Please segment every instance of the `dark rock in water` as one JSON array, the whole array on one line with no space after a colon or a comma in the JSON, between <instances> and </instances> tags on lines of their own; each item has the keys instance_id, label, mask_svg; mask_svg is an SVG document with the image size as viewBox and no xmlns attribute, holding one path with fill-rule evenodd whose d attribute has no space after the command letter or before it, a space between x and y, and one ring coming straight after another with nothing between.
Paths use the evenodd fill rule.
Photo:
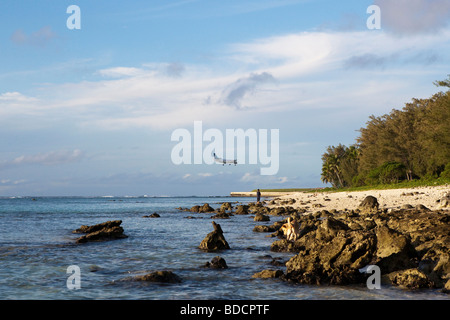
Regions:
<instances>
[{"instance_id":1,"label":"dark rock in water","mask_svg":"<svg viewBox=\"0 0 450 320\"><path fill-rule=\"evenodd\" d=\"M203 213L213 212L215 210L207 203L206 203L202 206L196 205L192 207L191 206L190 212Z\"/></svg>"},{"instance_id":2,"label":"dark rock in water","mask_svg":"<svg viewBox=\"0 0 450 320\"><path fill-rule=\"evenodd\" d=\"M238 215L245 215L249 213L248 211L249 207L248 205L237 205L236 208L235 214Z\"/></svg>"},{"instance_id":3,"label":"dark rock in water","mask_svg":"<svg viewBox=\"0 0 450 320\"><path fill-rule=\"evenodd\" d=\"M213 251L225 249L230 249L229 245L225 239L224 235L223 237L223 232L219 224L217 224L213 221L212 223L214 228L214 231L210 232L202 241L199 246L200 249L209 251Z\"/></svg>"},{"instance_id":4,"label":"dark rock in water","mask_svg":"<svg viewBox=\"0 0 450 320\"><path fill-rule=\"evenodd\" d=\"M377 212L379 207L379 204L376 198L372 196L368 196L360 203L359 208L361 211L361 213L370 213Z\"/></svg>"},{"instance_id":5,"label":"dark rock in water","mask_svg":"<svg viewBox=\"0 0 450 320\"><path fill-rule=\"evenodd\" d=\"M263 271L256 273L252 275L252 278L260 278L265 279L274 278L278 278L282 276L283 274L284 273L280 270L263 270Z\"/></svg>"},{"instance_id":6,"label":"dark rock in water","mask_svg":"<svg viewBox=\"0 0 450 320\"><path fill-rule=\"evenodd\" d=\"M287 261L282 261L281 258L272 258L271 262L270 263L271 265L276 266L285 266L286 262Z\"/></svg>"},{"instance_id":7,"label":"dark rock in water","mask_svg":"<svg viewBox=\"0 0 450 320\"><path fill-rule=\"evenodd\" d=\"M74 230L73 233L91 233L106 228L111 228L117 226L121 226L119 225L123 222L120 220L115 220L113 221L109 221L91 226L83 225L78 229Z\"/></svg>"},{"instance_id":8,"label":"dark rock in water","mask_svg":"<svg viewBox=\"0 0 450 320\"><path fill-rule=\"evenodd\" d=\"M230 202L225 202L221 205L220 209L225 211L230 210L232 210L232 206Z\"/></svg>"},{"instance_id":9,"label":"dark rock in water","mask_svg":"<svg viewBox=\"0 0 450 320\"><path fill-rule=\"evenodd\" d=\"M146 215L142 217L146 218L159 218L160 216L159 214L155 212L156 213L154 213L150 215Z\"/></svg>"},{"instance_id":10,"label":"dark rock in water","mask_svg":"<svg viewBox=\"0 0 450 320\"><path fill-rule=\"evenodd\" d=\"M253 227L253 232L275 232L277 229L272 226L260 225Z\"/></svg>"},{"instance_id":11,"label":"dark rock in water","mask_svg":"<svg viewBox=\"0 0 450 320\"><path fill-rule=\"evenodd\" d=\"M210 261L212 262L208 262L203 266L207 268L218 269L227 269L228 267L225 260L221 257L220 256L216 256Z\"/></svg>"},{"instance_id":12,"label":"dark rock in water","mask_svg":"<svg viewBox=\"0 0 450 320\"><path fill-rule=\"evenodd\" d=\"M141 276L137 276L133 278L132 279L132 280L137 281L158 282L163 283L179 283L181 282L181 278L171 271L167 271L165 270L163 271L157 271Z\"/></svg>"},{"instance_id":13,"label":"dark rock in water","mask_svg":"<svg viewBox=\"0 0 450 320\"><path fill-rule=\"evenodd\" d=\"M76 240L77 243L83 243L91 241L105 241L125 238L129 237L124 234L123 235L124 229L119 225L123 222L120 220L116 220L114 221L109 221L95 225L91 226L87 226L83 225L78 229L74 230L73 233L85 233L87 234L81 237Z\"/></svg>"},{"instance_id":14,"label":"dark rock in water","mask_svg":"<svg viewBox=\"0 0 450 320\"><path fill-rule=\"evenodd\" d=\"M233 217L233 214L225 212L224 210L220 209L218 213L210 217L213 219L229 219L232 215Z\"/></svg>"},{"instance_id":15,"label":"dark rock in water","mask_svg":"<svg viewBox=\"0 0 450 320\"><path fill-rule=\"evenodd\" d=\"M200 208L200 212L203 213L212 212L215 210L207 203L206 203L201 207Z\"/></svg>"},{"instance_id":16,"label":"dark rock in water","mask_svg":"<svg viewBox=\"0 0 450 320\"><path fill-rule=\"evenodd\" d=\"M255 221L259 222L270 221L270 217L266 215L262 214L256 214L254 218L254 222Z\"/></svg>"}]
</instances>

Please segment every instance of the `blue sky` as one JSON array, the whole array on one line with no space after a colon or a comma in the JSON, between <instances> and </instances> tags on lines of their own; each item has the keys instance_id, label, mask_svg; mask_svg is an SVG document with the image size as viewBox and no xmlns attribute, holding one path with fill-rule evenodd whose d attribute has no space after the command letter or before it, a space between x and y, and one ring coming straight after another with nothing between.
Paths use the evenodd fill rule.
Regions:
<instances>
[{"instance_id":1,"label":"blue sky","mask_svg":"<svg viewBox=\"0 0 450 320\"><path fill-rule=\"evenodd\" d=\"M2 0L0 8L0 196L49 195L225 195L232 191L244 191L263 188L320 187L321 157L327 146L341 144L352 145L370 115L380 115L402 107L413 98L426 98L439 90L431 82L446 79L450 71L450 3L446 0L355 0L351 1L307 0L284 0L224 1L202 0L168 1L56 1ZM261 175L259 164L242 164L235 166L207 165L175 165L171 160L171 151L176 143L170 140L172 132L178 128L193 130L194 121L202 121L204 128L229 129L280 129L279 172L271 176ZM67 29L67 9L73 3L81 9L81 30ZM374 4L381 8L381 30L367 29L367 8Z\"/></svg>"}]
</instances>

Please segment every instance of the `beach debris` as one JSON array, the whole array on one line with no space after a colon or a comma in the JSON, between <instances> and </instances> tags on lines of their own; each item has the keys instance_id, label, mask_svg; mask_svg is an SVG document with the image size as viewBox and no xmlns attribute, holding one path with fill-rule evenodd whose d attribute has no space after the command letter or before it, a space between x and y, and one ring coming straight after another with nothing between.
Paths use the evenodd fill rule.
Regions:
<instances>
[{"instance_id":1,"label":"beach debris","mask_svg":"<svg viewBox=\"0 0 450 320\"><path fill-rule=\"evenodd\" d=\"M228 267L226 261L222 257L218 256L216 256L210 261L212 262L206 262L206 263L203 267L214 269L227 269Z\"/></svg>"},{"instance_id":2,"label":"beach debris","mask_svg":"<svg viewBox=\"0 0 450 320\"><path fill-rule=\"evenodd\" d=\"M229 245L225 239L224 235L223 237L223 232L220 225L212 221L213 227L214 227L214 231L210 232L202 241L199 246L200 249L209 251L213 251L225 249L230 249Z\"/></svg>"},{"instance_id":3,"label":"beach debris","mask_svg":"<svg viewBox=\"0 0 450 320\"><path fill-rule=\"evenodd\" d=\"M76 239L76 243L85 243L91 241L105 241L119 239L127 238L128 236L124 234L124 229L120 226L123 220L115 220L113 221L109 221L91 226L82 225L79 229L74 230L73 233L86 233L86 235L79 237L81 238Z\"/></svg>"}]
</instances>

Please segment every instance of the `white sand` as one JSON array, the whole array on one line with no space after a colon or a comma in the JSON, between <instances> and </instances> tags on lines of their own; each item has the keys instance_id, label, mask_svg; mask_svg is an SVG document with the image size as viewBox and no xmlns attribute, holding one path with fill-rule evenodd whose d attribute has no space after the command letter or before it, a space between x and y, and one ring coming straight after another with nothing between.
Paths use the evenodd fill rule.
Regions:
<instances>
[{"instance_id":1,"label":"white sand","mask_svg":"<svg viewBox=\"0 0 450 320\"><path fill-rule=\"evenodd\" d=\"M366 196L370 195L376 197L381 209L399 209L404 205L408 204L414 207L419 204L421 204L432 210L450 210L450 208L441 208L440 203L435 201L441 199L450 189L449 184L444 186L411 188L405 189L376 190L368 191L342 192L332 192L304 193L300 192L279 197L280 201L276 201L277 205L285 206L287 205L296 208L304 208L309 212L314 212L322 210L333 210L356 209ZM293 204L279 204L283 200L288 200L293 198L297 201Z\"/></svg>"}]
</instances>

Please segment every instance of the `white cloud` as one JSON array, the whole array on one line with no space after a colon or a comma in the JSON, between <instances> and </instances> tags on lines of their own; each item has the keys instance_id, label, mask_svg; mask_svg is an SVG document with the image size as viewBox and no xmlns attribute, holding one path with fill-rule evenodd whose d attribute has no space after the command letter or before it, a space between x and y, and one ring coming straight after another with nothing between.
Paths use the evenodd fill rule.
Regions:
<instances>
[{"instance_id":1,"label":"white cloud","mask_svg":"<svg viewBox=\"0 0 450 320\"><path fill-rule=\"evenodd\" d=\"M198 173L199 176L204 177L210 177L214 175L211 173Z\"/></svg>"},{"instance_id":2,"label":"white cloud","mask_svg":"<svg viewBox=\"0 0 450 320\"><path fill-rule=\"evenodd\" d=\"M69 151L65 150L54 151L32 155L22 155L17 157L12 160L0 162L0 168L15 166L35 164L42 165L56 165L80 161L83 156L83 152L78 149Z\"/></svg>"},{"instance_id":3,"label":"white cloud","mask_svg":"<svg viewBox=\"0 0 450 320\"><path fill-rule=\"evenodd\" d=\"M0 95L0 102L15 103L23 103L23 102L27 103L32 102L36 102L38 99L32 97L28 97L18 92L6 92Z\"/></svg>"},{"instance_id":4,"label":"white cloud","mask_svg":"<svg viewBox=\"0 0 450 320\"><path fill-rule=\"evenodd\" d=\"M106 77L116 77L131 76L135 76L141 74L142 74L142 70L138 68L132 67L115 67L113 68L103 69L98 71L99 74Z\"/></svg>"},{"instance_id":5,"label":"white cloud","mask_svg":"<svg viewBox=\"0 0 450 320\"><path fill-rule=\"evenodd\" d=\"M29 45L39 47L44 47L48 45L53 39L57 38L57 34L54 32L50 26L44 26L38 30L28 35L21 29L16 30L10 37L11 41L17 45Z\"/></svg>"},{"instance_id":6,"label":"white cloud","mask_svg":"<svg viewBox=\"0 0 450 320\"><path fill-rule=\"evenodd\" d=\"M236 67L225 71L221 65L190 65L178 63L149 63L134 67L119 66L100 70L96 73L106 77L98 80L47 86L42 88L34 98L17 92L0 93L0 115L28 114L45 119L50 116L57 121L76 121L77 125L111 130L140 127L167 130L192 124L196 120L201 120L211 125L233 123L245 116L260 116L276 112L306 108L342 107L344 103L349 107L359 108L369 100L375 101L381 97L388 101L392 96L403 99L399 94L403 89L409 100L416 93L404 79L421 78L423 74L440 73L443 68L442 62L448 59L450 31L444 30L438 34L398 38L386 32L304 32L260 39L250 42L231 45L216 62L226 61ZM248 106L257 106L257 108L242 108ZM422 68L425 62L428 68Z\"/></svg>"}]
</instances>

